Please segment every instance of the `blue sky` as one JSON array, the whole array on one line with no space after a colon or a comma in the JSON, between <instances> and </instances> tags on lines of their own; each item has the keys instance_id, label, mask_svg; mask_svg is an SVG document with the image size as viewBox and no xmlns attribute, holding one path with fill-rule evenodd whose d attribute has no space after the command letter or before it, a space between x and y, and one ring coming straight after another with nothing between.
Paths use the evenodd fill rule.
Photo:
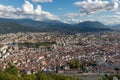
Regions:
<instances>
[{"instance_id":1,"label":"blue sky","mask_svg":"<svg viewBox=\"0 0 120 80\"><path fill-rule=\"evenodd\" d=\"M90 20L91 21L99 21L105 24L116 24L120 23L120 14L119 7L120 1L118 0L0 0L0 17L3 18L11 18L18 19L27 18L40 21L45 20L59 20L63 22L72 23L77 23Z\"/></svg>"}]
</instances>

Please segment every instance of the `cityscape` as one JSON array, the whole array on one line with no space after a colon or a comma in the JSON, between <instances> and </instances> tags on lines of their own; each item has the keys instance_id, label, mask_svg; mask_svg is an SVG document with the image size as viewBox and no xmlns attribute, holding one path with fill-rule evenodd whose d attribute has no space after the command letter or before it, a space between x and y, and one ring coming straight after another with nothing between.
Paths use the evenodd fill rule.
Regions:
<instances>
[{"instance_id":1,"label":"cityscape","mask_svg":"<svg viewBox=\"0 0 120 80\"><path fill-rule=\"evenodd\" d=\"M100 74L111 75L116 74L120 74L120 48L120 37L119 32L111 32L107 31L109 32L105 32L91 33L93 32L83 33L69 34L61 33L51 32L27 33L21 33L13 34L15 33L5 34L1 34L0 37L0 63L0 67L4 69L7 67L8 63L11 63L15 65L19 69L21 73L32 74L34 74L38 72L49 73L59 74L70 75L74 74L74 76L80 76L80 74L87 73L85 74L90 73L97 76ZM79 65L72 65L71 61L75 62L74 61L80 61ZM81 65L83 66L78 66Z\"/></svg>"},{"instance_id":2,"label":"cityscape","mask_svg":"<svg viewBox=\"0 0 120 80\"><path fill-rule=\"evenodd\" d=\"M120 0L0 0L0 80L120 80Z\"/></svg>"}]
</instances>

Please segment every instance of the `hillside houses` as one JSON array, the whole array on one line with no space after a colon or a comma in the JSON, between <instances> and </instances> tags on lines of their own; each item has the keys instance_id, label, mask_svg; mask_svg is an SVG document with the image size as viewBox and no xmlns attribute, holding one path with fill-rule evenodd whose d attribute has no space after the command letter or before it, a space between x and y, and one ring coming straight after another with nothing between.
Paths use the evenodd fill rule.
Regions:
<instances>
[{"instance_id":1,"label":"hillside houses","mask_svg":"<svg viewBox=\"0 0 120 80\"><path fill-rule=\"evenodd\" d=\"M66 70L73 71L71 68L70 70L69 61L74 59L76 60L79 60L83 62L86 70L85 72L100 73L98 72L111 73L120 73L120 69L117 70L119 71L116 71L116 67L117 68L120 68L120 57L119 59L120 53L120 37L119 32L108 32L90 33L79 33L73 34L53 33L48 32L44 33L19 33L13 34L15 33L7 34L1 34L0 37L0 66L4 68L6 68L6 66L9 62L12 63L18 67L22 73L28 73L28 74L37 72L38 71L53 72L66 71ZM77 72L84 72L79 69L79 71L74 71ZM89 66L88 63L91 63Z\"/></svg>"}]
</instances>

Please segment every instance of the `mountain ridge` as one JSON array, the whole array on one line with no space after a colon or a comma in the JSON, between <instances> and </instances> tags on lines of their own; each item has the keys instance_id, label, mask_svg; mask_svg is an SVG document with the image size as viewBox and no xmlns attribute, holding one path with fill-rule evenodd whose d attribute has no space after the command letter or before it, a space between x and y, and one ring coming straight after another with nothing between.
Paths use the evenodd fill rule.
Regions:
<instances>
[{"instance_id":1,"label":"mountain ridge","mask_svg":"<svg viewBox=\"0 0 120 80\"><path fill-rule=\"evenodd\" d=\"M46 21L36 21L29 19L8 19L0 18L0 33L18 32L52 32L56 31L61 32L66 32L70 33L75 32L87 32L102 31L111 31L111 29L107 27L105 27L107 26L97 21L87 21L72 25L70 24L65 23L58 21L54 21L56 20L52 21L53 20Z\"/></svg>"}]
</instances>

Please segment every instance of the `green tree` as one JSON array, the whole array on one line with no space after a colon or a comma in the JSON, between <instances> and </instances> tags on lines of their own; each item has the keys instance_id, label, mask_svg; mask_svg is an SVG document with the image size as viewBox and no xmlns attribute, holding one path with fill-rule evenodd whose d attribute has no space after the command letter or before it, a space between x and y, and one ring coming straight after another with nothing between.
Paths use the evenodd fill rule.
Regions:
<instances>
[{"instance_id":1,"label":"green tree","mask_svg":"<svg viewBox=\"0 0 120 80\"><path fill-rule=\"evenodd\" d=\"M51 76L47 74L37 73L37 80L54 80Z\"/></svg>"},{"instance_id":2,"label":"green tree","mask_svg":"<svg viewBox=\"0 0 120 80\"><path fill-rule=\"evenodd\" d=\"M0 80L18 80L18 76L17 78L15 75L10 74L6 72L1 72L0 75Z\"/></svg>"},{"instance_id":3,"label":"green tree","mask_svg":"<svg viewBox=\"0 0 120 80\"><path fill-rule=\"evenodd\" d=\"M69 64L71 69L78 69L82 66L82 62L78 60L71 60Z\"/></svg>"},{"instance_id":4,"label":"green tree","mask_svg":"<svg viewBox=\"0 0 120 80\"><path fill-rule=\"evenodd\" d=\"M22 75L22 80L36 80L37 79L36 75L32 74L31 75L23 74Z\"/></svg>"},{"instance_id":5,"label":"green tree","mask_svg":"<svg viewBox=\"0 0 120 80\"><path fill-rule=\"evenodd\" d=\"M10 63L8 63L8 65L6 69L4 71L10 74L12 74L18 76L19 72L18 68L12 64Z\"/></svg>"},{"instance_id":6,"label":"green tree","mask_svg":"<svg viewBox=\"0 0 120 80\"><path fill-rule=\"evenodd\" d=\"M118 79L119 80L120 78L120 74L116 75L114 75L103 77L102 80L113 80L113 77L117 77Z\"/></svg>"}]
</instances>

